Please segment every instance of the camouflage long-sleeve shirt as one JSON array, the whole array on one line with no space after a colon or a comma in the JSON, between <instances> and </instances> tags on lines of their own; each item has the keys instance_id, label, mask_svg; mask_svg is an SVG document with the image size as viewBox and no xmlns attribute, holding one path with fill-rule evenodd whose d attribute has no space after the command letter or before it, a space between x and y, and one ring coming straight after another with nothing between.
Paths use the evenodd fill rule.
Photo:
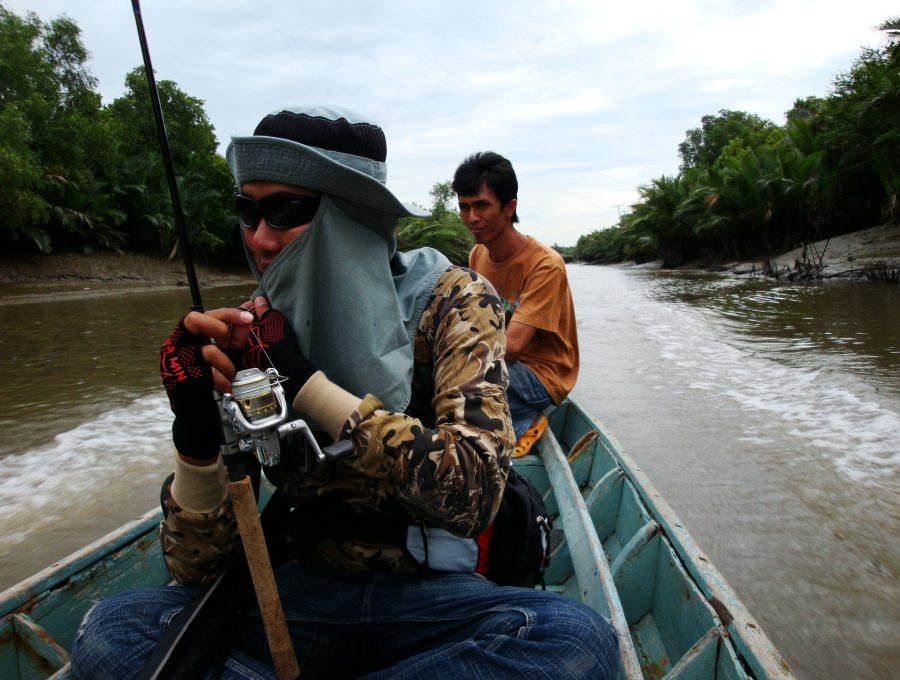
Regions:
<instances>
[{"instance_id":1,"label":"camouflage long-sleeve shirt","mask_svg":"<svg viewBox=\"0 0 900 680\"><path fill-rule=\"evenodd\" d=\"M414 347L415 366L411 401L405 413L386 412L375 396L367 395L345 426L356 450L353 456L305 472L299 455L286 448L279 466L267 469L265 474L294 507L338 506L361 516L425 521L461 536L474 536L483 531L499 507L514 441L505 394L507 374L503 358L505 342L502 305L491 287L470 270L452 267L440 277L418 326ZM240 540L229 500L210 512L200 513L180 509L169 491L170 479L163 488L164 519L161 525L161 541L167 565L178 582L207 583L227 564ZM400 546L370 540L304 536L303 523L287 525L284 540L297 547L293 556L310 565L349 571L380 569L410 574L417 569Z\"/></svg>"}]
</instances>

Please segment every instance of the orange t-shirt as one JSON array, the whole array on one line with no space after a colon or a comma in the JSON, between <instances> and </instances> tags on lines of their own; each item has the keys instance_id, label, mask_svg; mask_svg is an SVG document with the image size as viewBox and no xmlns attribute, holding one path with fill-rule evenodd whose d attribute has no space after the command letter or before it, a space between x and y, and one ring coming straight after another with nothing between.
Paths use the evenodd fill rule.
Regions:
<instances>
[{"instance_id":1,"label":"orange t-shirt","mask_svg":"<svg viewBox=\"0 0 900 680\"><path fill-rule=\"evenodd\" d=\"M529 237L528 242L518 253L501 263L492 262L486 247L478 243L470 252L469 267L485 277L494 287L512 314L510 319L537 329L531 341L518 358L540 379L554 403L558 404L567 396L576 382L579 366L579 355L574 307L563 259L555 250Z\"/></svg>"}]
</instances>

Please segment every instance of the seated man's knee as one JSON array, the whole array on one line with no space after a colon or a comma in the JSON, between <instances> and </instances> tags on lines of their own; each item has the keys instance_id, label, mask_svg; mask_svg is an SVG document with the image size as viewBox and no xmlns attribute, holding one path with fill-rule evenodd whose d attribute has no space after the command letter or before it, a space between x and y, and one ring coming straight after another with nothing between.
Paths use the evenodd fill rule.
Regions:
<instances>
[{"instance_id":1,"label":"seated man's knee","mask_svg":"<svg viewBox=\"0 0 900 680\"><path fill-rule=\"evenodd\" d=\"M610 622L603 616L586 606L573 602L572 606L564 608L554 626L554 632L565 645L568 651L565 660L560 662L565 666L566 677L577 678L590 678L594 680L612 680L616 678L620 662L618 638Z\"/></svg>"},{"instance_id":2,"label":"seated man's knee","mask_svg":"<svg viewBox=\"0 0 900 680\"><path fill-rule=\"evenodd\" d=\"M86 614L76 635L71 652L71 661L76 678L129 678L138 671L168 624L195 596L191 589L171 587L128 591L112 596L97 603Z\"/></svg>"},{"instance_id":3,"label":"seated man's knee","mask_svg":"<svg viewBox=\"0 0 900 680\"><path fill-rule=\"evenodd\" d=\"M78 630L71 649L71 664L78 678L100 677L99 673L103 668L108 667L110 657L120 654L124 642L117 639L120 635L124 621L118 616L121 609L112 598L97 602L86 614Z\"/></svg>"}]
</instances>

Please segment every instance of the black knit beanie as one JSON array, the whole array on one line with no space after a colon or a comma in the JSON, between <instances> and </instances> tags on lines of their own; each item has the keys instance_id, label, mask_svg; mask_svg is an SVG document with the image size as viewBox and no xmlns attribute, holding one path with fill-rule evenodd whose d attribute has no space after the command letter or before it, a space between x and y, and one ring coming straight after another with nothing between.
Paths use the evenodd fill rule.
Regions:
<instances>
[{"instance_id":1,"label":"black knit beanie","mask_svg":"<svg viewBox=\"0 0 900 680\"><path fill-rule=\"evenodd\" d=\"M334 120L319 116L312 116L308 114L283 110L265 116L257 126L254 132L254 136L266 136L286 139L317 148L354 155L385 163L387 150L384 132L376 125L364 122L352 123L343 117Z\"/></svg>"}]
</instances>

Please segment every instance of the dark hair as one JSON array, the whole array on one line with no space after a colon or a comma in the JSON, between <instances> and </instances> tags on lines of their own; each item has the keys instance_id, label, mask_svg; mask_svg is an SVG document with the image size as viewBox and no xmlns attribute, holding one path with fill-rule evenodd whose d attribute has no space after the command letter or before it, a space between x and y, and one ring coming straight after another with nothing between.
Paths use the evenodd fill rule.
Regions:
<instances>
[{"instance_id":1,"label":"dark hair","mask_svg":"<svg viewBox=\"0 0 900 680\"><path fill-rule=\"evenodd\" d=\"M492 151L486 151L473 154L465 159L456 170L452 184L453 191L460 196L471 196L477 194L483 185L489 187L496 195L502 207L517 197L518 187L517 177L510 161L504 157ZM515 210L512 217L512 223L517 223L519 219Z\"/></svg>"}]
</instances>

